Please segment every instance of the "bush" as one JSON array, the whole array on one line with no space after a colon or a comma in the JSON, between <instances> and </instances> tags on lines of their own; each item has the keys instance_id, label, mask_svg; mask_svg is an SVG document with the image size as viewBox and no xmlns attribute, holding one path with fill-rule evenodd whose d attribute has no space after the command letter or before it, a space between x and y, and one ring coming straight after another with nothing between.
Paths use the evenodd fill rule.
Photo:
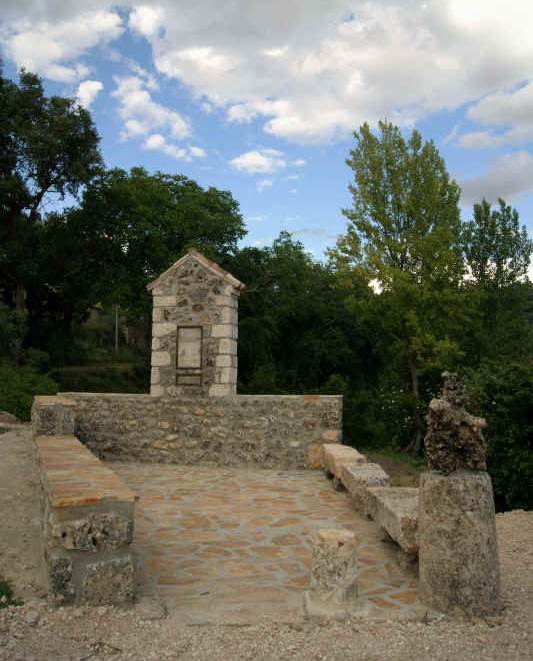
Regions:
<instances>
[{"instance_id":1,"label":"bush","mask_svg":"<svg viewBox=\"0 0 533 661\"><path fill-rule=\"evenodd\" d=\"M34 396L56 394L59 386L50 376L41 374L32 366L17 367L7 364L0 364L0 409L13 414L21 420L26 421L30 419L31 408Z\"/></svg>"},{"instance_id":2,"label":"bush","mask_svg":"<svg viewBox=\"0 0 533 661\"><path fill-rule=\"evenodd\" d=\"M487 420L487 428L484 433L487 443L487 464L493 483L497 511L520 508L533 510L533 359L519 363L508 363L484 362L479 368L468 375L466 381L470 398L470 409Z\"/></svg>"},{"instance_id":3,"label":"bush","mask_svg":"<svg viewBox=\"0 0 533 661\"><path fill-rule=\"evenodd\" d=\"M12 589L8 582L1 578L0 579L0 609L5 608L12 605L19 605L22 603L20 601L14 598Z\"/></svg>"}]
</instances>

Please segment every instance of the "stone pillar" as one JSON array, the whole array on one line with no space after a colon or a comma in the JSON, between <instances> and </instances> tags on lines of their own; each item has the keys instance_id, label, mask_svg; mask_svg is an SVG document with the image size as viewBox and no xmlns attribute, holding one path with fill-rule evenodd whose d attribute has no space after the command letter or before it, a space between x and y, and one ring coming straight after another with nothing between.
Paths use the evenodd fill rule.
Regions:
<instances>
[{"instance_id":1,"label":"stone pillar","mask_svg":"<svg viewBox=\"0 0 533 661\"><path fill-rule=\"evenodd\" d=\"M236 394L237 370L238 298L244 285L231 275L196 251L191 250L148 286L153 297L152 355L151 366L151 394L165 397L188 396L230 396Z\"/></svg>"},{"instance_id":2,"label":"stone pillar","mask_svg":"<svg viewBox=\"0 0 533 661\"><path fill-rule=\"evenodd\" d=\"M445 373L444 397L430 401L427 419L428 426L425 441L426 454L430 471L422 475L420 483L418 525L419 531L419 591L421 600L430 607L445 613L472 616L482 616L497 613L499 602L499 568L495 522L495 511L491 479L486 471L485 444L482 431L486 424L484 419L473 416L464 409L468 400L462 380L455 374Z\"/></svg>"},{"instance_id":3,"label":"stone pillar","mask_svg":"<svg viewBox=\"0 0 533 661\"><path fill-rule=\"evenodd\" d=\"M419 593L421 601L428 606L446 614L470 615L481 616L497 613L499 600L499 573L493 493L490 477L486 472L459 470L449 475L429 471L421 476L419 502Z\"/></svg>"},{"instance_id":4,"label":"stone pillar","mask_svg":"<svg viewBox=\"0 0 533 661\"><path fill-rule=\"evenodd\" d=\"M31 416L33 432L34 436L51 436L74 435L75 431L75 416L76 402L66 397L60 396L35 396L32 407Z\"/></svg>"},{"instance_id":5,"label":"stone pillar","mask_svg":"<svg viewBox=\"0 0 533 661\"><path fill-rule=\"evenodd\" d=\"M319 529L313 552L310 586L304 595L304 611L307 617L313 617L342 620L348 618L353 613L357 600L357 576L358 572L355 533L341 529Z\"/></svg>"}]
</instances>

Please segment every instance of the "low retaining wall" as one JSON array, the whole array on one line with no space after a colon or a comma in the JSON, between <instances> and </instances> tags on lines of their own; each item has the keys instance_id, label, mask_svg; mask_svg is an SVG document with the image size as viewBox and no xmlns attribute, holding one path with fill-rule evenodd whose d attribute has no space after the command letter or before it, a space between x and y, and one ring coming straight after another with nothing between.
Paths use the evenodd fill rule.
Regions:
<instances>
[{"instance_id":1,"label":"low retaining wall","mask_svg":"<svg viewBox=\"0 0 533 661\"><path fill-rule=\"evenodd\" d=\"M35 441L37 447L42 488L43 526L44 545L49 587L49 598L51 605L86 604L94 605L107 604L119 605L132 601L134 594L133 566L130 546L133 537L135 493L73 436L54 436L38 436Z\"/></svg>"},{"instance_id":2,"label":"low retaining wall","mask_svg":"<svg viewBox=\"0 0 533 661\"><path fill-rule=\"evenodd\" d=\"M64 393L56 398L36 397L32 416L35 434L57 433L61 426L55 417L64 418L68 428L58 433L73 433L101 458L111 458L185 464L208 462L222 466L241 466L288 469L297 468L318 468L320 464L320 448L325 443L340 442L342 435L342 396L303 395L299 396L243 395L222 398L202 397L168 398L136 394ZM57 402L57 415L49 409L55 409L54 398Z\"/></svg>"}]
</instances>

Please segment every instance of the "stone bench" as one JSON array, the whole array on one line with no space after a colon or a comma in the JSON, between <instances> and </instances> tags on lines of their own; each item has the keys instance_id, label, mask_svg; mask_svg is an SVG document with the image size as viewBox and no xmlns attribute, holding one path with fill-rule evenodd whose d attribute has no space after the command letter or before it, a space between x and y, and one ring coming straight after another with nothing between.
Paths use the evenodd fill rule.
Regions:
<instances>
[{"instance_id":1,"label":"stone bench","mask_svg":"<svg viewBox=\"0 0 533 661\"><path fill-rule=\"evenodd\" d=\"M389 476L379 464L368 462L367 463L349 464L343 464L341 472L341 480L344 486L349 493L356 508L362 515L371 516L368 488L372 487L389 487Z\"/></svg>"},{"instance_id":2,"label":"stone bench","mask_svg":"<svg viewBox=\"0 0 533 661\"><path fill-rule=\"evenodd\" d=\"M137 495L130 489L73 435L39 436L34 439L38 452L43 501L43 529L46 565L48 574L50 604L57 606L70 604L117 605L132 601L134 592L132 556L130 548L134 524L134 505Z\"/></svg>"},{"instance_id":3,"label":"stone bench","mask_svg":"<svg viewBox=\"0 0 533 661\"><path fill-rule=\"evenodd\" d=\"M335 488L342 488L343 484L342 477L342 470L344 465L366 463L366 457L362 454L352 447L335 443L329 443L321 446L321 466L329 477L334 477L334 484Z\"/></svg>"},{"instance_id":4,"label":"stone bench","mask_svg":"<svg viewBox=\"0 0 533 661\"><path fill-rule=\"evenodd\" d=\"M367 492L368 494L369 514L394 541L408 554L413 555L418 552L418 511L419 489L415 487L370 487Z\"/></svg>"}]
</instances>

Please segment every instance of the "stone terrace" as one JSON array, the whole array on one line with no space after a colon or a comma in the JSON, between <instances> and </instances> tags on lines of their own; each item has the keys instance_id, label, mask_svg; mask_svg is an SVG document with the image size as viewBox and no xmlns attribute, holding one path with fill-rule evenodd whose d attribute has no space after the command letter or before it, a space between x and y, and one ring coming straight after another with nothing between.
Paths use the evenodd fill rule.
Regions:
<instances>
[{"instance_id":1,"label":"stone terrace","mask_svg":"<svg viewBox=\"0 0 533 661\"><path fill-rule=\"evenodd\" d=\"M110 462L109 466L140 496L136 509L136 526L133 549L138 566L137 577L139 596L155 591L165 604L169 615L189 624L212 622L239 623L255 622L264 617L288 621L301 617L304 592L309 583L313 546L319 528L343 528L355 532L358 549L360 614L386 619L423 617L425 610L418 602L415 567L400 567L397 545L383 541L380 526L356 513L347 494L335 492L326 478L319 472L306 470L291 471L211 468L139 463Z\"/></svg>"}]
</instances>

